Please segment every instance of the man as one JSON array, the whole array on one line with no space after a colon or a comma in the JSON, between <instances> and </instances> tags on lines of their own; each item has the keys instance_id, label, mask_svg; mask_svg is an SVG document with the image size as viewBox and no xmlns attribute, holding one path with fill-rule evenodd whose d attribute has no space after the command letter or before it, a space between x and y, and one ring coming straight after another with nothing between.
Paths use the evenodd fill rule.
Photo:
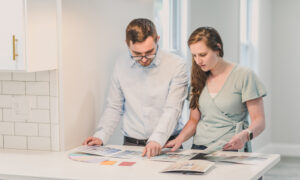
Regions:
<instances>
[{"instance_id":1,"label":"man","mask_svg":"<svg viewBox=\"0 0 300 180\"><path fill-rule=\"evenodd\" d=\"M158 42L159 38L156 31L155 25L148 19L135 19L129 23L126 29L126 42L129 49L129 57L122 57L117 60L113 75L106 108L93 137L88 137L83 144L88 145L101 145L106 143L112 134L120 119L123 118L123 123L124 145L134 145L145 146L142 156L152 157L160 154L162 148L167 141L175 138L184 125L178 123L181 115L183 104L187 94L188 76L186 65L183 59L175 55L159 50Z\"/></svg>"}]
</instances>

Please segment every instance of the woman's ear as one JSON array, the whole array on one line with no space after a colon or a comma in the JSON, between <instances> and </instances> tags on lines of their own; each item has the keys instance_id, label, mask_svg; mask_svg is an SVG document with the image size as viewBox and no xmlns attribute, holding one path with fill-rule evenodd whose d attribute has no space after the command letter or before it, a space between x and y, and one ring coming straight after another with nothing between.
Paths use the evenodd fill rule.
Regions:
<instances>
[{"instance_id":1,"label":"woman's ear","mask_svg":"<svg viewBox=\"0 0 300 180\"><path fill-rule=\"evenodd\" d=\"M220 58L221 57L220 52L221 54L222 48L220 43L217 43L217 45L219 49L217 52L217 54Z\"/></svg>"}]
</instances>

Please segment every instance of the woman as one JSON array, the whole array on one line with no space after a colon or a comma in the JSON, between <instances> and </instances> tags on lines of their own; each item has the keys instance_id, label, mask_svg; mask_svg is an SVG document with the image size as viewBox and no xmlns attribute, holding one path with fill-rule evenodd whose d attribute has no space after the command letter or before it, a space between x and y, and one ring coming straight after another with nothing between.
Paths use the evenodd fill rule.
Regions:
<instances>
[{"instance_id":1,"label":"woman","mask_svg":"<svg viewBox=\"0 0 300 180\"><path fill-rule=\"evenodd\" d=\"M206 149L208 146L222 142L223 150L236 150L243 149L245 143L257 136L264 130L265 124L265 120L263 102L263 98L266 94L265 89L252 71L248 69L224 60L223 57L223 44L220 36L215 29L208 27L200 27L193 32L189 38L188 43L192 55L193 63L192 61L191 84L190 119L176 139L168 142L165 147L172 147L172 152L180 147L180 145L194 135L194 137L192 149ZM248 127L248 123L247 119L249 113L252 124Z\"/></svg>"}]
</instances>

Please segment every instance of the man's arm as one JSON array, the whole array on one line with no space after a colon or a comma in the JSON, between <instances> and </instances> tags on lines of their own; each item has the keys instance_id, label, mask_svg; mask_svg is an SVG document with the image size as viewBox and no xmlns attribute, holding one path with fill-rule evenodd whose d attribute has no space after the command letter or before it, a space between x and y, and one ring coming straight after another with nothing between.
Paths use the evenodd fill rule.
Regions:
<instances>
[{"instance_id":1,"label":"man's arm","mask_svg":"<svg viewBox=\"0 0 300 180\"><path fill-rule=\"evenodd\" d=\"M184 100L186 99L187 93L188 79L188 74L186 64L182 63L177 67L175 72L174 73L169 89L169 94L168 94L166 102L164 106L163 113L158 123L148 141L148 145L149 144L154 141L160 145L162 148L174 130L182 111ZM156 155L160 152L154 151L150 150L154 153L150 153Z\"/></svg>"}]
</instances>

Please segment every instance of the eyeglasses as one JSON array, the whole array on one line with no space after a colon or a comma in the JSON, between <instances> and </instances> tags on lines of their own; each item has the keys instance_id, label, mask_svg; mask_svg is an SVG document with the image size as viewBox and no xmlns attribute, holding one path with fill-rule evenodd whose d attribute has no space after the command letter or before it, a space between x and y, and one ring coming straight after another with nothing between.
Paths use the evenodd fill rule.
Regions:
<instances>
[{"instance_id":1,"label":"eyeglasses","mask_svg":"<svg viewBox=\"0 0 300 180\"><path fill-rule=\"evenodd\" d=\"M153 54L151 54L143 56L131 56L133 55L129 52L130 53L130 57L135 61L140 61L144 58L148 59L146 60L151 60L155 58L158 51L159 45L158 47L158 43L157 45L156 52Z\"/></svg>"}]
</instances>

